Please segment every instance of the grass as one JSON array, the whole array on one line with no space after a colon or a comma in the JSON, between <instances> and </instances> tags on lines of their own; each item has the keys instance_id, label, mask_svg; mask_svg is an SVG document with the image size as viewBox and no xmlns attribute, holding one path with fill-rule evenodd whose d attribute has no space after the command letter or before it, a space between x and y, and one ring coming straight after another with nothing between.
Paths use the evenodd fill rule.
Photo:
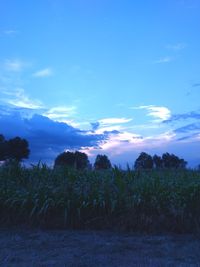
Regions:
<instances>
[{"instance_id":1,"label":"grass","mask_svg":"<svg viewBox=\"0 0 200 267\"><path fill-rule=\"evenodd\" d=\"M111 170L105 171L78 171L66 168L52 169L42 164L28 168L23 167L17 164L14 164L0 167L0 224L15 225L20 223L36 226L55 228L88 229L114 229L145 232L161 232L165 231L185 233L196 232L200 232L200 172L193 170L163 170L137 171L131 170L123 171L116 167Z\"/></svg>"}]
</instances>

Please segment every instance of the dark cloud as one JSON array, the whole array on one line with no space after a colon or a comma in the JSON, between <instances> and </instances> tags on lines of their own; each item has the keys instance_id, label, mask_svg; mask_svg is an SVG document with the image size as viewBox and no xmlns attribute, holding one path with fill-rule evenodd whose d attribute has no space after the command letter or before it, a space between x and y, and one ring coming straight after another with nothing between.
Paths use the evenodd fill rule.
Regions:
<instances>
[{"instance_id":1,"label":"dark cloud","mask_svg":"<svg viewBox=\"0 0 200 267\"><path fill-rule=\"evenodd\" d=\"M190 112L182 114L175 114L170 117L171 118L162 122L164 123L170 123L176 121L190 119L198 119L196 120L200 119L200 112L193 111L191 112Z\"/></svg>"},{"instance_id":2,"label":"dark cloud","mask_svg":"<svg viewBox=\"0 0 200 267\"><path fill-rule=\"evenodd\" d=\"M195 87L200 87L200 83L193 83L192 85L193 89Z\"/></svg>"},{"instance_id":3,"label":"dark cloud","mask_svg":"<svg viewBox=\"0 0 200 267\"><path fill-rule=\"evenodd\" d=\"M196 91L197 88L200 87L200 83L193 83L188 91L186 95L189 96L190 95L195 91Z\"/></svg>"},{"instance_id":4,"label":"dark cloud","mask_svg":"<svg viewBox=\"0 0 200 267\"><path fill-rule=\"evenodd\" d=\"M191 123L193 124L189 124L182 127L178 128L175 130L173 131L176 133L186 133L196 131L198 131L199 133L200 129L200 123Z\"/></svg>"},{"instance_id":5,"label":"dark cloud","mask_svg":"<svg viewBox=\"0 0 200 267\"><path fill-rule=\"evenodd\" d=\"M195 134L192 134L178 138L178 139L175 140L177 141L183 141L188 140L192 138L194 138L198 136L198 133L193 133Z\"/></svg>"},{"instance_id":6,"label":"dark cloud","mask_svg":"<svg viewBox=\"0 0 200 267\"><path fill-rule=\"evenodd\" d=\"M106 135L113 134L119 134L121 132L117 130L113 130L111 131L104 131L105 136Z\"/></svg>"},{"instance_id":7,"label":"dark cloud","mask_svg":"<svg viewBox=\"0 0 200 267\"><path fill-rule=\"evenodd\" d=\"M18 136L25 138L29 141L31 151L30 160L36 161L40 159L46 161L54 159L57 154L60 153L66 149L79 149L82 147L98 147L101 141L105 141L108 137L110 133L100 134L90 134L89 132L80 130L69 125L65 123L56 122L44 116L36 114L30 117L23 117L21 113L17 110L12 110L7 109L6 112L0 114L0 133L4 135L7 138L12 138Z\"/></svg>"},{"instance_id":8,"label":"dark cloud","mask_svg":"<svg viewBox=\"0 0 200 267\"><path fill-rule=\"evenodd\" d=\"M92 129L94 131L98 129L100 125L100 123L98 122L93 122L95 123L91 123Z\"/></svg>"}]
</instances>

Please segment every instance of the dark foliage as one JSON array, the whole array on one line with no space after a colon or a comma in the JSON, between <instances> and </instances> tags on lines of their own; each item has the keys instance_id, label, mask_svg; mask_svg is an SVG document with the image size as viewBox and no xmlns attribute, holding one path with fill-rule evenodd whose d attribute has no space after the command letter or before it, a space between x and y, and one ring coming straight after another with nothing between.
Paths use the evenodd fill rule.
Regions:
<instances>
[{"instance_id":1,"label":"dark foliage","mask_svg":"<svg viewBox=\"0 0 200 267\"><path fill-rule=\"evenodd\" d=\"M6 140L3 135L0 135L0 159L1 161L10 160L15 160L19 162L23 159L27 159L30 153L28 141L19 137L16 137L12 139Z\"/></svg>"},{"instance_id":2,"label":"dark foliage","mask_svg":"<svg viewBox=\"0 0 200 267\"><path fill-rule=\"evenodd\" d=\"M173 154L165 153L161 157L157 155L155 155L152 157L146 153L144 152L142 152L136 160L134 165L135 169L154 169L152 168L159 169L163 169L161 168L170 169L185 169L187 164L187 162L183 159Z\"/></svg>"},{"instance_id":3,"label":"dark foliage","mask_svg":"<svg viewBox=\"0 0 200 267\"><path fill-rule=\"evenodd\" d=\"M96 160L95 158L94 168L97 170L101 170L110 169L112 166L110 161L106 155L97 155Z\"/></svg>"},{"instance_id":4,"label":"dark foliage","mask_svg":"<svg viewBox=\"0 0 200 267\"><path fill-rule=\"evenodd\" d=\"M153 160L151 156L151 155L148 154L144 152L142 152L136 160L134 165L135 169L152 169L153 167Z\"/></svg>"},{"instance_id":5,"label":"dark foliage","mask_svg":"<svg viewBox=\"0 0 200 267\"><path fill-rule=\"evenodd\" d=\"M187 163L184 159L182 159L175 155L173 154L165 153L162 155L163 167L166 168L170 168L177 169L179 168L184 169L186 167Z\"/></svg>"},{"instance_id":6,"label":"dark foliage","mask_svg":"<svg viewBox=\"0 0 200 267\"><path fill-rule=\"evenodd\" d=\"M157 169L159 169L163 167L163 161L161 157L155 154L153 157L154 167Z\"/></svg>"},{"instance_id":7,"label":"dark foliage","mask_svg":"<svg viewBox=\"0 0 200 267\"><path fill-rule=\"evenodd\" d=\"M158 232L199 233L200 225L200 210L199 206L200 200L200 172L192 170L177 170L171 169L135 171L130 169L126 171L120 169L116 167L111 169L109 172L105 171L99 172L98 171L78 170L67 168L62 168L52 169L44 164L39 164L30 168L26 168L18 164L8 164L0 167L0 194L1 198L0 213L0 224L13 226L17 224L52 228L85 229L100 229L125 230L145 232Z\"/></svg>"},{"instance_id":8,"label":"dark foliage","mask_svg":"<svg viewBox=\"0 0 200 267\"><path fill-rule=\"evenodd\" d=\"M65 166L77 169L78 170L86 169L88 167L89 163L88 156L84 153L78 151L74 152L70 152L69 151L61 153L57 156L54 163L54 167L63 166Z\"/></svg>"},{"instance_id":9,"label":"dark foliage","mask_svg":"<svg viewBox=\"0 0 200 267\"><path fill-rule=\"evenodd\" d=\"M3 135L0 135L0 161L4 161L6 158L6 152L7 150L6 145L6 141Z\"/></svg>"}]
</instances>

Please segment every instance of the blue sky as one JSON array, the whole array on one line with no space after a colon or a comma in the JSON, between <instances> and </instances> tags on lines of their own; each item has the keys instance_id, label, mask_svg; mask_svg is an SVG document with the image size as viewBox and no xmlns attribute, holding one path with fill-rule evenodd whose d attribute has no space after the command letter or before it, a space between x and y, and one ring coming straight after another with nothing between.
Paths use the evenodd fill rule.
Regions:
<instances>
[{"instance_id":1,"label":"blue sky","mask_svg":"<svg viewBox=\"0 0 200 267\"><path fill-rule=\"evenodd\" d=\"M0 5L0 131L8 138L19 135L28 139L32 152L29 158L33 161L42 160L51 162L57 154L69 149L78 149L87 153L92 161L97 153L106 153L113 162L119 164L133 163L137 155L142 151L160 154L167 151L183 157L193 166L200 164L200 55L199 51L200 47L200 0L149 0L144 1L118 0L45 0L41 1L3 0Z\"/></svg>"}]
</instances>

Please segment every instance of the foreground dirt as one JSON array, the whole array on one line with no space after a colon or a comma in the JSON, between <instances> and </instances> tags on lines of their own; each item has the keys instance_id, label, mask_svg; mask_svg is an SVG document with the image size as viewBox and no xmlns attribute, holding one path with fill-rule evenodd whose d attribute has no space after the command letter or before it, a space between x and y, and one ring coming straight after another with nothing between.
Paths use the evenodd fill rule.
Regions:
<instances>
[{"instance_id":1,"label":"foreground dirt","mask_svg":"<svg viewBox=\"0 0 200 267\"><path fill-rule=\"evenodd\" d=\"M101 267L121 267L144 266L185 266L200 266L200 238L194 236L184 235L150 235L122 234L109 232L91 231L54 231L34 230L24 229L26 230L19 229L0 229L0 266L3 267L31 267L35 266L40 267Z\"/></svg>"}]
</instances>

